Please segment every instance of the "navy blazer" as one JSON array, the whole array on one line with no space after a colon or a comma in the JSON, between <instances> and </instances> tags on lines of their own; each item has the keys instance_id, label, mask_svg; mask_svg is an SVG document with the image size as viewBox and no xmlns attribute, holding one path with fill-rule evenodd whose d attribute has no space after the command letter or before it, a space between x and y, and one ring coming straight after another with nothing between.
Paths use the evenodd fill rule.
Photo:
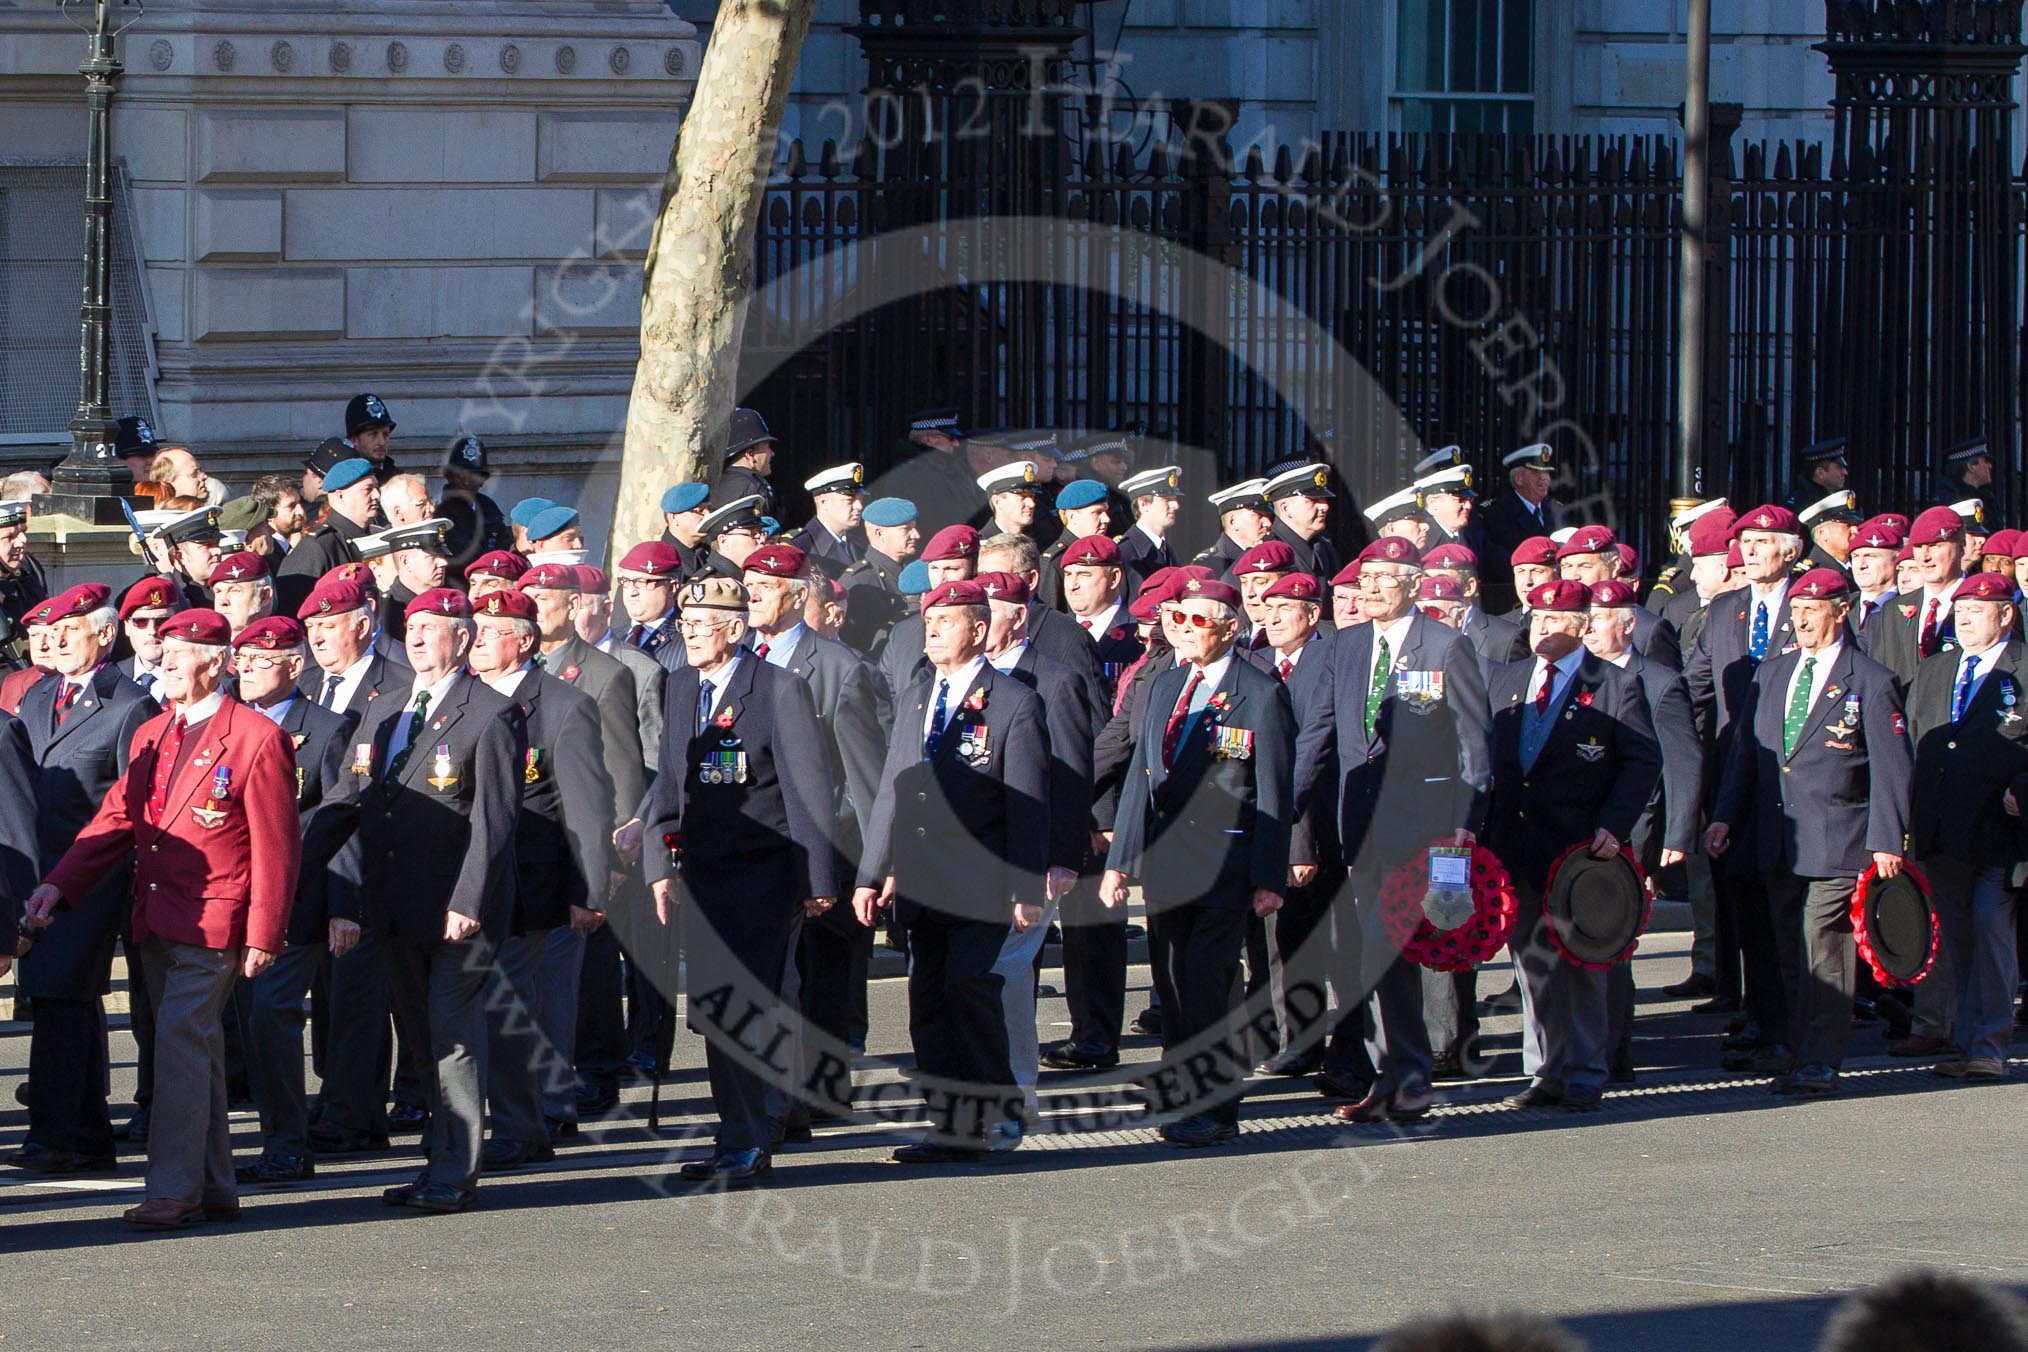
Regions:
<instances>
[{"instance_id":1,"label":"navy blazer","mask_svg":"<svg viewBox=\"0 0 2028 1352\"><path fill-rule=\"evenodd\" d=\"M1091 854L1091 813L1094 788L1093 757L1094 739L1093 718L1101 696L1066 666L1041 653L1031 643L1024 646L1016 664L1005 673L1036 691L1043 703L1050 758L1050 866L1082 870Z\"/></svg>"},{"instance_id":2,"label":"navy blazer","mask_svg":"<svg viewBox=\"0 0 2028 1352\"><path fill-rule=\"evenodd\" d=\"M1631 652L1625 669L1635 674L1640 681L1662 754L1662 773L1657 792L1635 828L1631 843L1644 868L1655 862L1660 849L1673 849L1688 854L1697 852L1703 801L1703 752L1685 680L1678 670Z\"/></svg>"},{"instance_id":3,"label":"navy blazer","mask_svg":"<svg viewBox=\"0 0 2028 1352\"><path fill-rule=\"evenodd\" d=\"M1951 649L1922 661L1908 696L1908 721L1916 745L1911 808L1909 852L1919 860L1942 857L1979 867L2006 867L2025 857L2021 820L2005 813L2002 796L2017 776L2028 772L2028 651L2020 639L2009 639L1960 718L1953 723L1950 712L1961 653Z\"/></svg>"},{"instance_id":4,"label":"navy blazer","mask_svg":"<svg viewBox=\"0 0 2028 1352\"><path fill-rule=\"evenodd\" d=\"M1328 864L1339 860L1339 839L1336 759L1332 752L1331 766L1319 776L1318 784L1292 823L1291 864ZM1318 629L1305 644L1286 681L1299 730L1306 726L1319 702L1329 698L1332 672L1326 654L1334 635ZM1271 646L1246 653L1258 668L1280 680L1280 656Z\"/></svg>"},{"instance_id":5,"label":"navy blazer","mask_svg":"<svg viewBox=\"0 0 2028 1352\"><path fill-rule=\"evenodd\" d=\"M1171 767L1163 764L1165 730L1195 667L1173 666L1153 679L1123 788L1107 867L1139 880L1151 910L1193 905L1219 909L1249 908L1256 889L1287 895L1291 836L1296 813L1294 786L1295 713L1287 688L1234 651L1224 676L1201 713L1185 729Z\"/></svg>"},{"instance_id":6,"label":"navy blazer","mask_svg":"<svg viewBox=\"0 0 2028 1352\"><path fill-rule=\"evenodd\" d=\"M1460 828L1481 831L1488 807L1489 775L1486 687L1480 657L1459 632L1416 612L1400 650L1390 654L1391 670L1370 738L1364 725L1377 626L1370 622L1339 631L1322 655L1328 662L1328 693L1305 708L1298 742L1296 784L1299 810L1317 793L1335 758L1341 846L1348 866L1389 868Z\"/></svg>"},{"instance_id":7,"label":"navy blazer","mask_svg":"<svg viewBox=\"0 0 2028 1352\"><path fill-rule=\"evenodd\" d=\"M1050 840L1048 734L1041 699L1018 680L986 665L967 691L952 691L946 726L933 756L924 760L924 729L936 683L935 674L917 679L896 702L888 751L860 865L859 884L876 888L891 874L897 887L896 919L905 924L935 919L1011 925L1013 904L1042 906Z\"/></svg>"},{"instance_id":8,"label":"navy blazer","mask_svg":"<svg viewBox=\"0 0 2028 1352\"><path fill-rule=\"evenodd\" d=\"M1493 788L1485 842L1518 880L1539 893L1555 860L1574 844L1588 844L1600 826L1627 844L1660 779L1661 755L1638 677L1586 652L1566 689L1562 704L1551 711L1554 724L1533 766L1524 769L1519 755L1525 702L1531 699L1534 659L1509 664L1493 672L1489 695L1492 712Z\"/></svg>"},{"instance_id":9,"label":"navy blazer","mask_svg":"<svg viewBox=\"0 0 2028 1352\"><path fill-rule=\"evenodd\" d=\"M530 668L509 698L522 709L525 737L521 798L516 830L516 895L512 933L527 933L569 925L571 906L603 911L612 867L608 812L613 793L605 762L598 706L589 695L541 669Z\"/></svg>"},{"instance_id":10,"label":"navy blazer","mask_svg":"<svg viewBox=\"0 0 2028 1352\"><path fill-rule=\"evenodd\" d=\"M298 691L278 722L293 744L298 783L297 799L304 840L295 905L291 908L287 939L289 945L328 943L328 922L331 917L359 921L361 902L356 853L339 858L357 827L357 805L346 785L350 726L343 715L324 709Z\"/></svg>"},{"instance_id":11,"label":"navy blazer","mask_svg":"<svg viewBox=\"0 0 2028 1352\"><path fill-rule=\"evenodd\" d=\"M1753 590L1750 585L1718 594L1710 602L1684 674L1707 748L1705 783L1707 797L1715 793L1728 760L1732 733L1738 713L1753 681L1757 664L1750 654ZM1763 660L1777 656L1793 644L1793 628L1789 611L1789 589L1785 586L1783 597L1771 617L1769 642Z\"/></svg>"},{"instance_id":12,"label":"navy blazer","mask_svg":"<svg viewBox=\"0 0 2028 1352\"><path fill-rule=\"evenodd\" d=\"M47 874L95 815L101 802L127 768L129 749L139 728L158 712L158 705L110 661L98 668L58 729L54 716L54 701L61 682L50 678L39 681L24 694L18 713L39 771L34 787L39 877ZM96 999L108 986L113 947L129 916L132 904L130 867L121 867L108 876L88 896L57 912L18 967L21 994L80 1000Z\"/></svg>"},{"instance_id":13,"label":"navy blazer","mask_svg":"<svg viewBox=\"0 0 2028 1352\"><path fill-rule=\"evenodd\" d=\"M1732 828L1730 848L1740 850L1761 872L1784 871L1806 878L1855 877L1871 865L1873 852L1903 854L1908 826L1912 757L1898 686L1892 671L1864 656L1849 639L1843 643L1808 714L1792 755L1783 751L1789 685L1805 655L1796 649L1763 662L1742 707L1712 819Z\"/></svg>"}]
</instances>

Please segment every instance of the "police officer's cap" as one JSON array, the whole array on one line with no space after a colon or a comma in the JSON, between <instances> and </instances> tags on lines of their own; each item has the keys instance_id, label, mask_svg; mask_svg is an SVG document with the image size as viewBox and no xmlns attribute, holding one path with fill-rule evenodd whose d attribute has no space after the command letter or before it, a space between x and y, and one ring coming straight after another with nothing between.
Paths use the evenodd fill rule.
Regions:
<instances>
[{"instance_id":1,"label":"police officer's cap","mask_svg":"<svg viewBox=\"0 0 2028 1352\"><path fill-rule=\"evenodd\" d=\"M444 463L444 471L457 470L482 478L489 477L491 472L487 449L478 436L466 435L455 440L447 450Z\"/></svg>"},{"instance_id":2,"label":"police officer's cap","mask_svg":"<svg viewBox=\"0 0 2028 1352\"><path fill-rule=\"evenodd\" d=\"M380 428L392 430L397 426L381 398L373 393L361 393L348 402L345 417L347 438L354 438L362 431Z\"/></svg>"},{"instance_id":3,"label":"police officer's cap","mask_svg":"<svg viewBox=\"0 0 2028 1352\"><path fill-rule=\"evenodd\" d=\"M149 421L145 417L132 416L119 419L116 425L114 448L116 454L122 456L153 455L157 448L157 439Z\"/></svg>"}]
</instances>

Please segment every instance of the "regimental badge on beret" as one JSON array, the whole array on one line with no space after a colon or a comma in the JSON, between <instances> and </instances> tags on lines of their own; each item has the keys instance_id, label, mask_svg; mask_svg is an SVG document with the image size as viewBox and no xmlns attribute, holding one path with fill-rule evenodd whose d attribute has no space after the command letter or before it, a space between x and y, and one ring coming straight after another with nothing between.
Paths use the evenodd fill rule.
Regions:
<instances>
[{"instance_id":1,"label":"regimental badge on beret","mask_svg":"<svg viewBox=\"0 0 2028 1352\"><path fill-rule=\"evenodd\" d=\"M1201 580L1193 577L1186 582L1186 590L1192 593L1197 593L1202 591L1202 584Z\"/></svg>"},{"instance_id":2,"label":"regimental badge on beret","mask_svg":"<svg viewBox=\"0 0 2028 1352\"><path fill-rule=\"evenodd\" d=\"M489 615L497 615L503 612L502 597L506 594L502 592L494 592L488 594L483 600L483 608Z\"/></svg>"}]
</instances>

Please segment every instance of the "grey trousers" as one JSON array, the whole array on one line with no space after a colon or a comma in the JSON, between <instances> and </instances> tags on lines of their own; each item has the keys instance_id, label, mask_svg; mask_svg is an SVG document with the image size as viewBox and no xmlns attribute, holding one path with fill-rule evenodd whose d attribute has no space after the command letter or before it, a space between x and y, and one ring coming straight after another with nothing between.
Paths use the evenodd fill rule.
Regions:
<instances>
[{"instance_id":1,"label":"grey trousers","mask_svg":"<svg viewBox=\"0 0 2028 1352\"><path fill-rule=\"evenodd\" d=\"M1839 1068L1846 1049L1852 1019L1856 948L1850 917L1851 898L1856 886L1855 877L1803 878L1781 873L1768 879L1768 898L1773 909L1781 971L1789 996L1789 1027L1786 1033L1795 1065Z\"/></svg>"},{"instance_id":2,"label":"grey trousers","mask_svg":"<svg viewBox=\"0 0 2028 1352\"><path fill-rule=\"evenodd\" d=\"M1541 895L1517 879L1518 914L1510 942L1522 1000L1523 1071L1538 1083L1567 1092L1600 1090L1605 1083L1608 1033L1607 973L1580 967L1562 958L1547 939Z\"/></svg>"},{"instance_id":3,"label":"grey trousers","mask_svg":"<svg viewBox=\"0 0 2028 1352\"><path fill-rule=\"evenodd\" d=\"M1926 860L1948 971L1934 970L1917 989L1921 991L1943 977L1953 982L1955 1014L1950 1033L1966 1058L2007 1058L2019 972L2015 930L2016 903L2005 868L1975 868L1950 860Z\"/></svg>"},{"instance_id":4,"label":"grey trousers","mask_svg":"<svg viewBox=\"0 0 2028 1352\"><path fill-rule=\"evenodd\" d=\"M1717 903L1711 861L1699 851L1694 851L1683 861L1693 928L1692 973L1716 980L1719 962Z\"/></svg>"},{"instance_id":5,"label":"grey trousers","mask_svg":"<svg viewBox=\"0 0 2028 1352\"><path fill-rule=\"evenodd\" d=\"M576 1121L576 1053L580 990L588 937L566 924L547 931L548 939L542 951L535 979L536 1001L535 1021L544 1045L540 1082L542 1115L549 1120L565 1122Z\"/></svg>"},{"instance_id":6,"label":"grey trousers","mask_svg":"<svg viewBox=\"0 0 2028 1352\"><path fill-rule=\"evenodd\" d=\"M1052 902L1045 907L1041 921L1022 932L1010 927L993 970L1002 978L1001 999L1007 1027L1010 1062L1016 1086L1020 1089L1031 1112L1036 1109L1036 1084L1039 1073L1039 1052L1036 1007L1036 962L1048 930L1058 914L1058 903Z\"/></svg>"},{"instance_id":7,"label":"grey trousers","mask_svg":"<svg viewBox=\"0 0 2028 1352\"><path fill-rule=\"evenodd\" d=\"M248 1072L253 1094L262 1114L264 1156L303 1156L309 1152L307 1098L304 1067L305 1003L327 949L324 943L285 946L268 969L252 981L249 1015Z\"/></svg>"},{"instance_id":8,"label":"grey trousers","mask_svg":"<svg viewBox=\"0 0 2028 1352\"><path fill-rule=\"evenodd\" d=\"M540 1023L542 967L556 930L546 929L503 938L487 978L485 1000L488 1040L485 1082L493 1137L531 1147L546 1145L549 1139L544 1117L544 1090L553 1081L570 1084L569 1054L562 1054L562 1071L556 1070L558 1044L549 1041Z\"/></svg>"},{"instance_id":9,"label":"grey trousers","mask_svg":"<svg viewBox=\"0 0 2028 1352\"><path fill-rule=\"evenodd\" d=\"M427 1028L431 1053L423 1078L431 1117L423 1142L428 1162L424 1171L428 1182L470 1189L477 1183L484 1126L486 1063L488 1036L485 995L495 960L494 942L482 933L466 941L418 943L390 936L384 941L392 991L399 1016Z\"/></svg>"},{"instance_id":10,"label":"grey trousers","mask_svg":"<svg viewBox=\"0 0 2028 1352\"><path fill-rule=\"evenodd\" d=\"M1403 957L1386 933L1379 902L1380 876L1360 877L1353 906L1360 935L1359 988L1370 993L1371 1023L1367 1038L1367 1055L1375 1071L1374 1092L1388 1093L1429 1088L1433 1073L1433 1050L1424 1012L1423 968Z\"/></svg>"},{"instance_id":11,"label":"grey trousers","mask_svg":"<svg viewBox=\"0 0 2028 1352\"><path fill-rule=\"evenodd\" d=\"M238 1196L231 1156L222 1016L239 971L241 949L219 950L169 942L154 935L140 943L155 1021L155 1044L146 1189L146 1197L192 1204L225 1204Z\"/></svg>"}]
</instances>

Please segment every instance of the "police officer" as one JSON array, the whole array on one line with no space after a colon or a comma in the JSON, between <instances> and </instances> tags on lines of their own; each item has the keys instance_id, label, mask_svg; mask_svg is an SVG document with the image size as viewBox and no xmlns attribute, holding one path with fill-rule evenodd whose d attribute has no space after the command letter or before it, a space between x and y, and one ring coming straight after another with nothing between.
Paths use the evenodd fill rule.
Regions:
<instances>
[{"instance_id":1,"label":"police officer","mask_svg":"<svg viewBox=\"0 0 2028 1352\"><path fill-rule=\"evenodd\" d=\"M1834 437L1805 446L1796 453L1796 479L1789 506L1800 514L1805 507L1846 489L1849 477L1846 437Z\"/></svg>"},{"instance_id":2,"label":"police officer","mask_svg":"<svg viewBox=\"0 0 2028 1352\"><path fill-rule=\"evenodd\" d=\"M920 513L919 525L925 534L933 534L949 525L972 522L984 504L966 448L966 435L954 406L921 409L912 415L906 436L897 450L896 463L873 487L877 495L910 501Z\"/></svg>"},{"instance_id":3,"label":"police officer","mask_svg":"<svg viewBox=\"0 0 2028 1352\"><path fill-rule=\"evenodd\" d=\"M1858 652L1847 627L1849 580L1836 568L1815 568L1798 578L1789 597L1797 647L1761 663L1743 704L1705 844L1712 857L1725 855L1735 835L1758 855L1749 864L1767 876L1788 1011L1785 1039L1792 1061L1772 1086L1777 1093L1820 1095L1834 1093L1851 1023L1855 973L1850 901L1859 875L1871 868L1883 880L1899 873L1908 833L1911 757L1901 699L1893 673Z\"/></svg>"},{"instance_id":4,"label":"police officer","mask_svg":"<svg viewBox=\"0 0 2028 1352\"><path fill-rule=\"evenodd\" d=\"M862 523L865 500L863 464L851 462L820 471L805 481L804 487L812 496L814 515L803 527L784 533L778 542L796 546L804 552L832 562L840 574L862 559L867 547Z\"/></svg>"},{"instance_id":5,"label":"police officer","mask_svg":"<svg viewBox=\"0 0 2028 1352\"><path fill-rule=\"evenodd\" d=\"M769 479L779 444L759 413L751 409L734 408L729 426L727 447L714 500L727 503L749 495L760 497L759 515L778 518L777 498Z\"/></svg>"},{"instance_id":6,"label":"police officer","mask_svg":"<svg viewBox=\"0 0 2028 1352\"><path fill-rule=\"evenodd\" d=\"M443 485L437 509L448 522L444 545L451 575L462 577L467 566L485 553L512 547L512 534L499 505L482 490L491 474L488 450L479 437L467 434L456 439L447 449L442 466Z\"/></svg>"},{"instance_id":7,"label":"police officer","mask_svg":"<svg viewBox=\"0 0 2028 1352\"><path fill-rule=\"evenodd\" d=\"M397 425L380 397L370 392L353 396L345 410L346 441L356 454L369 462L376 477L383 482L398 471L390 452L391 435ZM324 489L327 495L331 487L327 484Z\"/></svg>"},{"instance_id":8,"label":"police officer","mask_svg":"<svg viewBox=\"0 0 2028 1352\"><path fill-rule=\"evenodd\" d=\"M869 503L864 514L868 545L865 555L840 578L847 595L846 615L840 634L841 641L870 660L879 656L894 625L909 612L899 589L901 569L916 556L920 541L915 504L905 498L885 497Z\"/></svg>"},{"instance_id":9,"label":"police officer","mask_svg":"<svg viewBox=\"0 0 2028 1352\"><path fill-rule=\"evenodd\" d=\"M1970 498L1978 499L1988 520L1997 519L1999 505L1994 484L1994 460L1988 439L1983 435L1975 435L1952 444L1945 452L1943 470L1932 492L1932 504L1948 505Z\"/></svg>"}]
</instances>

